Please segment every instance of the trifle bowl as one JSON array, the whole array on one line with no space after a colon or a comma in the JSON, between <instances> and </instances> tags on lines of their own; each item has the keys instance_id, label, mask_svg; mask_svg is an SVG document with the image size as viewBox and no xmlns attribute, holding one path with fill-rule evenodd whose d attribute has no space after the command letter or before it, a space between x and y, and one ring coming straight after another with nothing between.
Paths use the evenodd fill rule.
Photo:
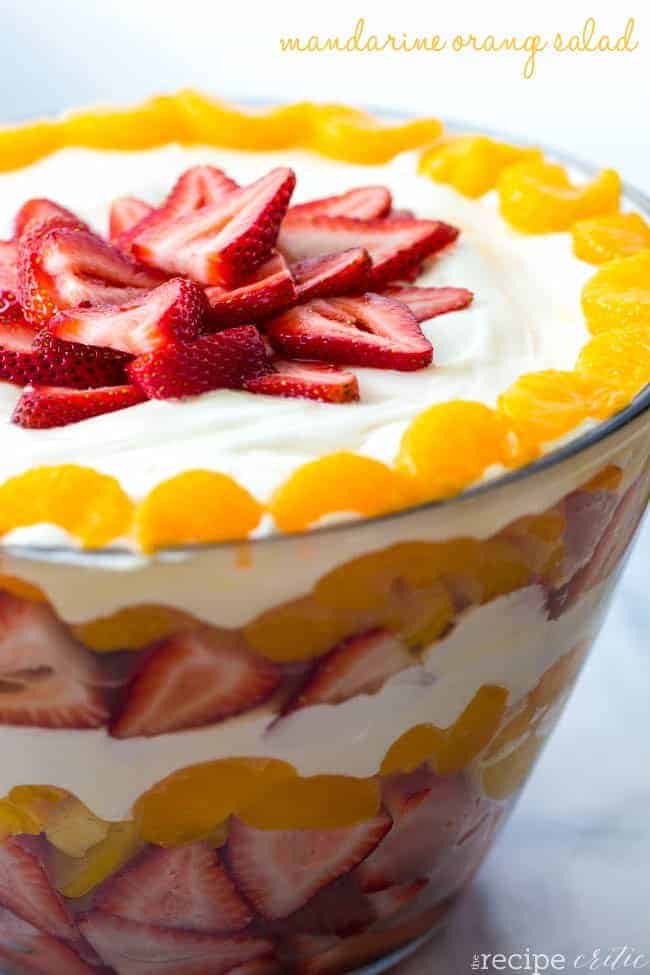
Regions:
<instances>
[{"instance_id":1,"label":"trifle bowl","mask_svg":"<svg viewBox=\"0 0 650 975\"><path fill-rule=\"evenodd\" d=\"M473 879L562 711L601 622L646 505L650 487L647 290L641 197L627 197L631 221L613 205L601 216L597 178L586 200L530 149L515 149L483 136L436 141L421 160L421 183L469 238L468 251L450 239L410 281L404 267L370 294L374 318L358 320L380 352L350 351L360 403L330 334L317 333L325 367L294 344L298 310L328 293L255 314L271 366L235 388L204 384L212 334L231 336L252 314L231 285L199 280L211 293L213 331L149 348L151 327L189 327L178 306L140 318L141 295L94 303L50 282L92 232L51 212L6 244L17 248L18 302L7 287L0 356L13 417L0 487L0 747L0 970L22 975L335 973L387 967L439 928ZM82 215L141 183L153 164L161 178L222 163L264 173L260 152L290 155L310 134L320 155L352 161L320 164L307 198L334 167L326 219L346 219L345 234L395 227L410 234L418 214L365 215L368 186L349 204L345 185L398 178L385 165L414 165L414 149L439 138L430 121L380 127L352 110L302 105L252 116L186 93L120 114L91 113L13 133L20 167L57 148L60 153L14 173L7 192L56 196ZM270 271L251 271L252 292L269 277L287 284L280 261L291 259L293 286L310 281L319 253L291 255L291 232L333 231L309 208L285 219ZM382 302L428 303L422 330L440 352L437 368L407 369L394 356L422 355L422 346L375 321ZM41 374L60 376L80 346L117 353L130 381L105 382L107 364L97 352L91 363L106 384L44 384ZM95 242L95 263L75 270L74 286L114 288ZM144 282L160 303L178 277L184 241L178 237L166 280ZM530 267L550 270L537 311L522 304ZM150 274L160 232L154 221L144 248L129 273ZM121 405L98 411L70 395L108 389ZM499 180L501 218L473 210ZM512 342L509 307L532 318ZM576 318L571 289L581 282L587 326ZM132 226L159 211L131 199ZM85 172L87 185L62 190L61 174ZM33 345L9 346L17 328L34 330ZM176 140L207 148L155 148ZM420 205L422 190L395 203ZM108 185L99 191L91 177L102 172ZM322 303L311 310L332 321Z\"/></svg>"}]
</instances>

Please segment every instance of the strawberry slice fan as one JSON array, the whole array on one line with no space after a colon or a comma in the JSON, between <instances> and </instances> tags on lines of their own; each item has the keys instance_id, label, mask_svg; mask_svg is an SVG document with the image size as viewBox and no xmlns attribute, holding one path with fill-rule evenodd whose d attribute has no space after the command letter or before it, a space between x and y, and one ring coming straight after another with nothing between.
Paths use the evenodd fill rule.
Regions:
<instances>
[{"instance_id":1,"label":"strawberry slice fan","mask_svg":"<svg viewBox=\"0 0 650 975\"><path fill-rule=\"evenodd\" d=\"M413 284L424 263L456 240L459 230L441 221L418 219L407 211L394 210L390 191L384 186L364 186L336 195L289 206L297 178L290 169L278 167L247 186L241 186L215 166L195 166L182 174L160 207L128 195L112 202L106 240L69 210L46 198L29 199L16 214L12 239L0 242L0 379L24 387L12 418L19 425L35 429L59 426L138 405L150 399L183 399L225 388L258 395L296 397L341 404L360 400L360 388L351 367L412 371L431 367L434 351L419 323L469 306L474 295L462 287L419 287Z\"/></svg>"}]
</instances>

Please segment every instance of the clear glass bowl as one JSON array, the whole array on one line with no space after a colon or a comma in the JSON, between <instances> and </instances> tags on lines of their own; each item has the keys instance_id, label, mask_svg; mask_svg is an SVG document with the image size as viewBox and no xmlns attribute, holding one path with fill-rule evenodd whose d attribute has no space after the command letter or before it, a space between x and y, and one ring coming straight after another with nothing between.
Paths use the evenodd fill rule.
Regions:
<instances>
[{"instance_id":1,"label":"clear glass bowl","mask_svg":"<svg viewBox=\"0 0 650 975\"><path fill-rule=\"evenodd\" d=\"M339 973L388 966L441 924L479 867L560 714L603 617L650 492L650 391L646 390L627 410L531 466L451 500L305 534L162 552L147 560L125 552L85 553L62 549L4 549L0 601L0 777L6 797L0 803L0 965L19 975L91 975L99 970L126 975L249 975ZM628 199L647 211L647 201L631 190Z\"/></svg>"}]
</instances>

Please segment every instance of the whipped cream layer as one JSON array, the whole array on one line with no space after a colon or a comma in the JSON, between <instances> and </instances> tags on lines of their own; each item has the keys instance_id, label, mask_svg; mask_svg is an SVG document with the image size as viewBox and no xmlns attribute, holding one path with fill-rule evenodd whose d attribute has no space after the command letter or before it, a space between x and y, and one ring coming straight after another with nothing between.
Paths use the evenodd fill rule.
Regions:
<instances>
[{"instance_id":1,"label":"whipped cream layer","mask_svg":"<svg viewBox=\"0 0 650 975\"><path fill-rule=\"evenodd\" d=\"M571 368L588 335L580 310L580 289L593 270L573 256L569 234L526 236L513 231L499 216L495 193L475 202L416 173L417 154L405 154L383 166L356 166L336 162L305 152L256 153L208 148L167 147L143 152L102 152L68 148L26 169L0 176L0 235L9 236L14 212L30 196L48 196L70 208L102 232L106 231L110 201L126 193L159 203L183 169L200 162L217 164L242 183L250 182L277 164L294 167L298 180L294 202L341 192L356 185L379 183L390 187L396 207L412 209L420 217L443 219L461 228L460 240L432 262L417 284L467 287L476 294L472 307L425 322L423 328L435 347L433 366L414 374L356 368L362 401L351 404L327 404L223 390L182 401L155 401L60 428L30 431L10 424L11 413L20 394L20 388L0 382L0 480L39 464L80 463L115 476L131 496L138 499L157 483L181 471L201 467L229 473L262 501L298 466L327 452L348 449L391 463L402 435L410 420L429 405L460 397L494 404L499 393L524 372L548 368ZM13 533L8 541L58 544L62 533L43 525ZM274 530L269 520L263 531Z\"/></svg>"},{"instance_id":2,"label":"whipped cream layer","mask_svg":"<svg viewBox=\"0 0 650 975\"><path fill-rule=\"evenodd\" d=\"M432 645L418 664L394 676L374 695L361 694L340 704L308 707L278 720L264 708L214 726L148 738L121 740L111 738L105 730L52 730L14 727L0 727L3 759L0 765L0 796L20 784L51 784L69 790L105 819L123 819L141 793L177 769L203 761L240 756L271 757L288 761L303 775L342 774L364 777L376 774L388 749L403 733L418 724L430 722L441 728L452 726L482 685L501 685L509 691L509 707L521 701L553 663L583 641L590 641L598 630L606 602L600 585L557 620L548 620L542 587L532 586L467 612L448 636Z\"/></svg>"}]
</instances>

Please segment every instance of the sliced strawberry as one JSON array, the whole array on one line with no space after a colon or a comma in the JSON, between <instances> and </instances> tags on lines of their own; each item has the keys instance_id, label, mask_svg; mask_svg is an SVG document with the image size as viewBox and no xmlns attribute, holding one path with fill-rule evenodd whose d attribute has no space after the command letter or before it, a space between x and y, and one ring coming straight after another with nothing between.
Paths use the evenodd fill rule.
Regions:
<instances>
[{"instance_id":1,"label":"sliced strawberry","mask_svg":"<svg viewBox=\"0 0 650 975\"><path fill-rule=\"evenodd\" d=\"M393 776L383 782L383 798L394 825L384 840L359 868L357 875L364 890L371 892L422 878L447 856L466 831L469 822L473 822L477 812L476 798L462 775L440 777L424 766L412 773Z\"/></svg>"},{"instance_id":2,"label":"sliced strawberry","mask_svg":"<svg viewBox=\"0 0 650 975\"><path fill-rule=\"evenodd\" d=\"M179 343L165 347L156 352L136 358L127 368L131 380L139 385L149 398L162 399L187 397L222 388L240 389L248 381L269 371L270 367L265 345L260 334L254 326L241 326L211 335L203 336L191 343Z\"/></svg>"},{"instance_id":3,"label":"sliced strawberry","mask_svg":"<svg viewBox=\"0 0 650 975\"><path fill-rule=\"evenodd\" d=\"M392 917L413 901L429 884L429 880L425 877L403 884L395 885L373 893L366 894L376 918L382 920Z\"/></svg>"},{"instance_id":4,"label":"sliced strawberry","mask_svg":"<svg viewBox=\"0 0 650 975\"><path fill-rule=\"evenodd\" d=\"M253 393L276 396L306 398L331 403L345 403L359 400L359 391L358 380L353 373L331 365L313 362L300 362L276 359L273 363L273 371L249 380L244 385L245 389Z\"/></svg>"},{"instance_id":5,"label":"sliced strawberry","mask_svg":"<svg viewBox=\"0 0 650 975\"><path fill-rule=\"evenodd\" d=\"M298 301L303 302L313 298L336 296L365 291L372 264L369 255L363 248L353 248L346 251L317 258L309 258L295 263L290 267L296 287Z\"/></svg>"},{"instance_id":6,"label":"sliced strawberry","mask_svg":"<svg viewBox=\"0 0 650 975\"><path fill-rule=\"evenodd\" d=\"M239 184L226 175L224 171L214 166L208 165L197 165L186 170L178 179L168 196L162 208L166 217L188 214L201 208L219 202L231 193L239 188Z\"/></svg>"},{"instance_id":7,"label":"sliced strawberry","mask_svg":"<svg viewBox=\"0 0 650 975\"><path fill-rule=\"evenodd\" d=\"M391 676L413 665L413 659L399 637L383 629L375 629L344 640L328 653L317 660L308 674L304 683L287 707L288 711L320 704L337 704L357 695L376 693Z\"/></svg>"},{"instance_id":8,"label":"sliced strawberry","mask_svg":"<svg viewBox=\"0 0 650 975\"><path fill-rule=\"evenodd\" d=\"M219 327L229 326L257 321L293 304L297 299L298 295L292 274L282 256L277 251L240 287L230 290L217 286L207 288L206 293L210 306L210 323Z\"/></svg>"},{"instance_id":9,"label":"sliced strawberry","mask_svg":"<svg viewBox=\"0 0 650 975\"><path fill-rule=\"evenodd\" d=\"M249 186L229 192L222 200L143 231L134 241L133 252L145 263L171 273L184 274L203 284L236 287L268 259L275 244L280 224L285 214L295 183L295 176L291 170L279 167Z\"/></svg>"},{"instance_id":10,"label":"sliced strawberry","mask_svg":"<svg viewBox=\"0 0 650 975\"><path fill-rule=\"evenodd\" d=\"M58 311L95 305L122 305L156 287L164 278L158 272L140 265L91 232L71 226L50 226L46 224L25 234L21 239L18 256L18 297L27 320L36 325L45 322Z\"/></svg>"},{"instance_id":11,"label":"sliced strawberry","mask_svg":"<svg viewBox=\"0 0 650 975\"><path fill-rule=\"evenodd\" d=\"M65 627L45 604L26 601L2 591L0 600L0 724L53 728L96 728L106 723L108 714L100 687L102 678L92 655L84 650L70 635Z\"/></svg>"},{"instance_id":12,"label":"sliced strawberry","mask_svg":"<svg viewBox=\"0 0 650 975\"><path fill-rule=\"evenodd\" d=\"M0 965L6 972L18 975L99 975L99 970L82 959L71 947L34 926L10 911L0 908Z\"/></svg>"},{"instance_id":13,"label":"sliced strawberry","mask_svg":"<svg viewBox=\"0 0 650 975\"><path fill-rule=\"evenodd\" d=\"M68 225L89 231L88 227L76 214L64 207L46 198L34 198L27 201L20 209L14 219L14 229L15 239L20 239L31 227L53 222L60 226Z\"/></svg>"},{"instance_id":14,"label":"sliced strawberry","mask_svg":"<svg viewBox=\"0 0 650 975\"><path fill-rule=\"evenodd\" d=\"M310 218L294 219L281 229L279 247L290 262L319 257L355 247L365 248L374 262L367 287L376 291L394 280L400 280L415 268L427 257L437 252L457 238L458 229L440 221L416 220L405 218L362 220L346 217L315 216Z\"/></svg>"},{"instance_id":15,"label":"sliced strawberry","mask_svg":"<svg viewBox=\"0 0 650 975\"><path fill-rule=\"evenodd\" d=\"M221 170L212 166L196 166L184 172L179 178L163 204L157 208L147 206L149 212L143 212L138 222L125 229L115 241L117 247L127 253L131 253L134 241L141 235L156 228L160 229L178 217L195 211L206 205L213 204L221 200L229 193L238 188L238 184L232 180ZM128 208L125 203L124 210L127 215ZM124 199L132 201L133 197Z\"/></svg>"},{"instance_id":16,"label":"sliced strawberry","mask_svg":"<svg viewBox=\"0 0 650 975\"><path fill-rule=\"evenodd\" d=\"M123 246L128 234L132 231L147 217L155 212L155 207L136 197L126 196L114 200L111 205L109 217L109 240L122 250L129 250Z\"/></svg>"},{"instance_id":17,"label":"sliced strawberry","mask_svg":"<svg viewBox=\"0 0 650 975\"><path fill-rule=\"evenodd\" d=\"M226 933L239 932L252 921L252 914L237 892L216 851L207 843L200 842L171 848L148 847L124 868L104 882L96 892L93 902L93 908L133 921L165 927Z\"/></svg>"},{"instance_id":18,"label":"sliced strawberry","mask_svg":"<svg viewBox=\"0 0 650 975\"><path fill-rule=\"evenodd\" d=\"M92 308L71 310L59 313L48 322L47 328L54 336L65 341L112 349L135 355L148 354L177 341L190 341L201 334L208 311L207 299L201 288L185 278L174 278L120 305L106 305Z\"/></svg>"},{"instance_id":19,"label":"sliced strawberry","mask_svg":"<svg viewBox=\"0 0 650 975\"><path fill-rule=\"evenodd\" d=\"M258 959L273 957L273 946L268 940L242 935L223 937L208 933L165 928L133 922L98 911L81 916L79 923L83 933L105 963L119 975L152 975L159 972L171 975L224 975L238 965Z\"/></svg>"},{"instance_id":20,"label":"sliced strawberry","mask_svg":"<svg viewBox=\"0 0 650 975\"><path fill-rule=\"evenodd\" d=\"M156 645L143 661L125 691L123 703L111 725L111 734L116 737L150 736L219 722L230 716L252 709L268 698L277 687L280 677L277 667L269 661L251 653L238 635L206 627L193 629L171 637Z\"/></svg>"},{"instance_id":21,"label":"sliced strawberry","mask_svg":"<svg viewBox=\"0 0 650 975\"><path fill-rule=\"evenodd\" d=\"M17 264L18 254L16 242L12 241L0 240L0 298L4 292L15 294L18 285Z\"/></svg>"},{"instance_id":22,"label":"sliced strawberry","mask_svg":"<svg viewBox=\"0 0 650 975\"><path fill-rule=\"evenodd\" d=\"M91 389L71 389L67 387L26 386L13 412L11 421L24 428L37 429L46 429L64 426L97 416L131 407L145 401L146 397L138 386L132 384Z\"/></svg>"},{"instance_id":23,"label":"sliced strawberry","mask_svg":"<svg viewBox=\"0 0 650 975\"><path fill-rule=\"evenodd\" d=\"M605 523L601 523L600 533L596 544L592 548L593 534L588 546L591 550L591 554L587 561L578 569L567 583L550 594L549 607L551 618L558 618L572 606L589 590L609 579L614 574L624 558L630 551L630 545L647 506L648 493L650 489L647 469L636 481L632 483L618 503L613 513ZM592 522L592 531L596 530Z\"/></svg>"},{"instance_id":24,"label":"sliced strawberry","mask_svg":"<svg viewBox=\"0 0 650 975\"><path fill-rule=\"evenodd\" d=\"M271 343L276 350L290 358L313 359L342 364L410 371L426 367L431 363L433 354L432 346L421 330L416 318L408 308L397 300L372 294L366 294L358 298L347 297L314 300L291 310L266 322L265 329Z\"/></svg>"},{"instance_id":25,"label":"sliced strawberry","mask_svg":"<svg viewBox=\"0 0 650 975\"><path fill-rule=\"evenodd\" d=\"M122 385L127 381L125 367L130 357L122 353L58 340L46 330L36 333L20 319L14 323L8 324L0 317L0 379L20 385L28 384L65 386L70 388L87 389L103 386Z\"/></svg>"},{"instance_id":26,"label":"sliced strawberry","mask_svg":"<svg viewBox=\"0 0 650 975\"><path fill-rule=\"evenodd\" d=\"M20 841L11 837L0 843L0 908L5 908L24 920L55 937L70 940L78 939L78 933L75 928L73 919L62 898L52 886L43 866L36 855L21 845Z\"/></svg>"},{"instance_id":27,"label":"sliced strawberry","mask_svg":"<svg viewBox=\"0 0 650 975\"><path fill-rule=\"evenodd\" d=\"M227 848L227 860L239 888L247 899L264 918L273 919L285 918L301 907L320 890L359 865L377 846L390 828L391 821L389 816L382 812L372 819L354 826L320 830L311 829L293 830L259 830L236 818L231 818Z\"/></svg>"},{"instance_id":28,"label":"sliced strawberry","mask_svg":"<svg viewBox=\"0 0 650 975\"><path fill-rule=\"evenodd\" d=\"M295 219L308 218L318 215L339 216L361 219L370 219L384 217L390 212L392 204L392 197L390 192L385 186L367 186L353 189L341 194L293 205L289 210L285 219L287 223Z\"/></svg>"},{"instance_id":29,"label":"sliced strawberry","mask_svg":"<svg viewBox=\"0 0 650 975\"><path fill-rule=\"evenodd\" d=\"M619 499L615 492L606 490L576 490L567 495L561 503L561 511L567 521L563 537L564 547L564 556L562 566L563 575L567 578L571 576L582 566L590 560L618 505Z\"/></svg>"},{"instance_id":30,"label":"sliced strawberry","mask_svg":"<svg viewBox=\"0 0 650 975\"><path fill-rule=\"evenodd\" d=\"M303 934L348 936L364 929L374 922L376 916L368 896L361 889L352 872L344 875L318 892L302 907L278 925L283 937L292 939Z\"/></svg>"},{"instance_id":31,"label":"sliced strawberry","mask_svg":"<svg viewBox=\"0 0 650 975\"><path fill-rule=\"evenodd\" d=\"M467 289L451 287L421 287L395 286L384 290L383 294L397 299L407 305L414 314L419 322L425 321L446 313L462 309L470 305L474 297L473 293Z\"/></svg>"},{"instance_id":32,"label":"sliced strawberry","mask_svg":"<svg viewBox=\"0 0 650 975\"><path fill-rule=\"evenodd\" d=\"M281 964L276 960L272 958L267 958L252 961L239 965L229 971L227 975L283 975L284 970Z\"/></svg>"},{"instance_id":33,"label":"sliced strawberry","mask_svg":"<svg viewBox=\"0 0 650 975\"><path fill-rule=\"evenodd\" d=\"M10 290L4 290L0 289L0 325L11 324L20 324L25 325L22 310L14 292Z\"/></svg>"}]
</instances>

